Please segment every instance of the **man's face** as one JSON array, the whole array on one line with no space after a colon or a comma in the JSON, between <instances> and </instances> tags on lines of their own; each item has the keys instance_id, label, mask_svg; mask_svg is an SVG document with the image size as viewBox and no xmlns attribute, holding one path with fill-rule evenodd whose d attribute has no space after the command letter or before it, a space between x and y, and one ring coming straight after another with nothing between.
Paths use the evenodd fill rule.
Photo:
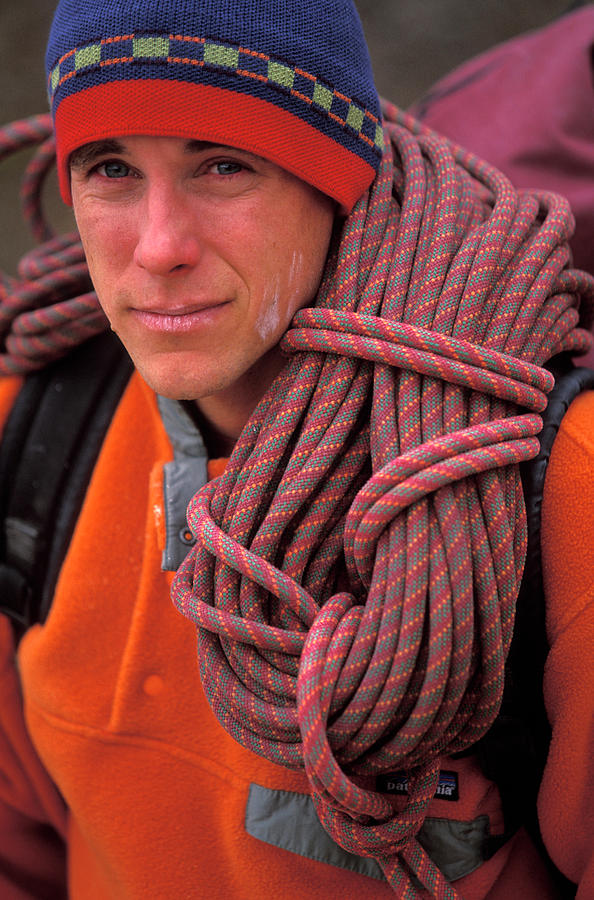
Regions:
<instances>
[{"instance_id":1,"label":"man's face","mask_svg":"<svg viewBox=\"0 0 594 900\"><path fill-rule=\"evenodd\" d=\"M230 400L252 406L280 368L281 358L277 345L296 310L310 303L316 294L327 255L334 215L334 202L274 164L249 153L203 142L167 137L135 136L87 145L72 155L71 166L73 206L93 281L103 309L145 380L160 394L180 399L194 399L205 409L214 402Z\"/></svg>"}]
</instances>

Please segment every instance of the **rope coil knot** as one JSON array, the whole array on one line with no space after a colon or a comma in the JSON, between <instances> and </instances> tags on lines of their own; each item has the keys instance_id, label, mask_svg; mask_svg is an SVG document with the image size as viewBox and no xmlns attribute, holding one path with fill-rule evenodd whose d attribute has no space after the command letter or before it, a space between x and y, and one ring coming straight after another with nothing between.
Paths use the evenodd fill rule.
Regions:
<instances>
[{"instance_id":1,"label":"rope coil knot","mask_svg":"<svg viewBox=\"0 0 594 900\"><path fill-rule=\"evenodd\" d=\"M363 615L363 609L350 594L344 592L332 596L320 611L308 634L301 656L297 682L296 702L303 745L303 760L320 820L348 852L372 856L390 856L406 848L422 824L425 806L435 791L438 773L437 765L433 764L414 776L410 802L396 813L387 798L373 790L366 789L347 776L337 761L347 733L350 742L354 737L352 724L344 723L349 714L344 707L345 690L348 697L349 667L349 658ZM352 696L349 703L357 702Z\"/></svg>"}]
</instances>

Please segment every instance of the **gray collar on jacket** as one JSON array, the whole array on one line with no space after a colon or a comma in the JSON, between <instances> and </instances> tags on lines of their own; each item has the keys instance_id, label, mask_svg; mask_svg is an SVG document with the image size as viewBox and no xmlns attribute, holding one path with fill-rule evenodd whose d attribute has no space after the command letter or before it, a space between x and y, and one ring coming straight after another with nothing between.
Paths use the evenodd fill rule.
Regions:
<instances>
[{"instance_id":1,"label":"gray collar on jacket","mask_svg":"<svg viewBox=\"0 0 594 900\"><path fill-rule=\"evenodd\" d=\"M186 518L186 511L188 503L197 490L207 482L207 454L203 439L196 425L181 403L158 395L157 400L162 421L173 447L174 459L164 465L164 502L166 533L166 543L162 558L162 569L168 571L176 571L194 542L189 530Z\"/></svg>"}]
</instances>

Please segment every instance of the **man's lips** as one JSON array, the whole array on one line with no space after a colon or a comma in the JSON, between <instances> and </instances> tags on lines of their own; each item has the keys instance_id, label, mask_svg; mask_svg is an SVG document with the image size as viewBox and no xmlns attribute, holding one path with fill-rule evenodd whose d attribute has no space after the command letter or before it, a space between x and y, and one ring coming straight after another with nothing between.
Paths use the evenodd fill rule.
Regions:
<instances>
[{"instance_id":1,"label":"man's lips","mask_svg":"<svg viewBox=\"0 0 594 900\"><path fill-rule=\"evenodd\" d=\"M228 305L228 301L203 303L177 307L153 307L147 308L131 307L131 314L142 326L150 330L170 333L183 332L206 326L216 319L222 309Z\"/></svg>"}]
</instances>

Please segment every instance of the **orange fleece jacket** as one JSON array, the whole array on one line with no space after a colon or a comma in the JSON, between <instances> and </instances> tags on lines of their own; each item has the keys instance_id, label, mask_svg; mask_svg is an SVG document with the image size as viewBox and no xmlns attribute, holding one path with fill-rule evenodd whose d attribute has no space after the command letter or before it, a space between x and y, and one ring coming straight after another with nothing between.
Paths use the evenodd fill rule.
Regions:
<instances>
[{"instance_id":1,"label":"orange fleece jacket","mask_svg":"<svg viewBox=\"0 0 594 900\"><path fill-rule=\"evenodd\" d=\"M272 894L287 900L394 897L382 881L278 848L249 835L244 825L250 784L308 794L305 775L278 767L242 748L222 729L207 706L197 673L194 627L177 613L168 597L171 575L160 570L163 507L162 467L173 455L151 391L134 375L117 412L93 476L46 625L32 627L21 642L17 662L24 699L24 719L8 621L0 618L0 894L3 900L38 900L66 896L79 900L214 898L257 900ZM547 673L547 693L555 726L553 752L543 788L541 810L546 837L559 865L582 883L580 899L592 897L592 766L588 745L592 732L594 615L585 560L593 561L588 539L594 525L584 472L591 475L594 445L583 433L594 420L594 393L573 407L554 455L546 501L549 518L546 536L552 551L544 556L552 580L550 620L554 643ZM522 833L485 864L455 884L466 900L553 897L539 861ZM467 821L487 813L494 833L503 830L497 792L470 759L446 762L460 773L460 802L433 801L429 814ZM6 415L18 385L8 378L0 387L0 415ZM581 527L565 530L569 507Z\"/></svg>"}]
</instances>

